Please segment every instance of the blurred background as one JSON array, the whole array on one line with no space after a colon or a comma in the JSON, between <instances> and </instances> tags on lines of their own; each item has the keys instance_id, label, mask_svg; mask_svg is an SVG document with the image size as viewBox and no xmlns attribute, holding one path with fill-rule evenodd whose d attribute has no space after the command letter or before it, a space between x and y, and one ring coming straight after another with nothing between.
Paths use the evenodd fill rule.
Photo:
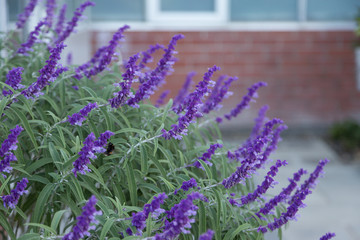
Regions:
<instances>
[{"instance_id":1,"label":"blurred background","mask_svg":"<svg viewBox=\"0 0 360 240\"><path fill-rule=\"evenodd\" d=\"M321 235L329 231L337 232L338 239L360 240L360 208L358 202L360 195L360 125L360 49L360 39L356 35L356 19L360 17L360 0L93 0L97 5L85 11L85 18L77 28L77 34L73 34L66 42L67 46L64 56L71 52L74 64L82 64L88 61L98 48L108 43L115 31L126 23L132 28L126 32L120 51L120 63L136 52L147 50L148 46L158 43L166 45L174 34L181 33L185 35L185 39L180 40L176 48L178 52L174 73L167 77L167 82L152 99L156 100L165 88L171 90L170 97L176 96L188 73L192 71L196 71L195 82L200 81L207 69L215 64L221 68L219 75L237 76L239 80L232 84L233 96L225 101L222 113L227 112L239 102L252 84L261 81L267 82L268 86L259 90L259 97L256 103L234 120L225 122L222 126L227 133L235 133L227 138L230 144L240 144L239 132L233 129L250 129L260 107L265 104L269 105L268 117L282 118L289 127L288 134L273 158L285 159L289 160L288 171L281 172L279 182L284 182L300 166L312 171L320 158L328 157L331 161L327 169L328 173L307 201L308 207L302 211L298 224L293 222L283 236L285 240L319 239ZM0 31L14 30L17 16L28 2L23 0L0 0ZM36 8L25 30L29 32L45 14L45 0ZM71 19L73 12L83 1L75 0L57 0L59 9L64 3L68 4L67 19ZM266 239L277 239L276 233L266 235Z\"/></svg>"}]
</instances>

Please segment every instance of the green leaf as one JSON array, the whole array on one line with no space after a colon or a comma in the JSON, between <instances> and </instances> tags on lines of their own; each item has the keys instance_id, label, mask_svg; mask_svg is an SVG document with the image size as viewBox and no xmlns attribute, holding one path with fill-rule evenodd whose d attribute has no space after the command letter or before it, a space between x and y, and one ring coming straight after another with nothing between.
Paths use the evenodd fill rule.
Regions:
<instances>
[{"instance_id":1,"label":"green leaf","mask_svg":"<svg viewBox=\"0 0 360 240\"><path fill-rule=\"evenodd\" d=\"M247 223L245 223L239 226L235 229L232 232L231 230L225 235L224 240L229 240L227 239L231 240L235 238L241 231L251 228L251 225Z\"/></svg>"},{"instance_id":2,"label":"green leaf","mask_svg":"<svg viewBox=\"0 0 360 240\"><path fill-rule=\"evenodd\" d=\"M115 221L115 219L111 218L109 219L107 219L107 220L103 226L100 237L100 240L104 240L106 236L106 235L109 231Z\"/></svg>"},{"instance_id":3,"label":"green leaf","mask_svg":"<svg viewBox=\"0 0 360 240\"><path fill-rule=\"evenodd\" d=\"M0 224L5 230L10 237L12 239L16 240L16 237L10 224L8 218L4 216L2 212L0 212Z\"/></svg>"},{"instance_id":4,"label":"green leaf","mask_svg":"<svg viewBox=\"0 0 360 240\"><path fill-rule=\"evenodd\" d=\"M43 213L45 209L48 202L48 200L53 191L55 187L55 185L51 183L50 183L46 185L40 193L37 198L36 204L31 218L31 222L35 223L39 223L40 222L42 217L43 217Z\"/></svg>"},{"instance_id":5,"label":"green leaf","mask_svg":"<svg viewBox=\"0 0 360 240\"><path fill-rule=\"evenodd\" d=\"M55 213L53 218L51 222L51 228L55 230L56 230L59 224L63 214L68 210L60 210Z\"/></svg>"},{"instance_id":6,"label":"green leaf","mask_svg":"<svg viewBox=\"0 0 360 240\"><path fill-rule=\"evenodd\" d=\"M127 164L126 167L126 175L129 187L130 195L130 197L132 205L136 206L137 204L138 199L137 194L137 189L135 177L133 169L133 167L129 165L131 164Z\"/></svg>"},{"instance_id":7,"label":"green leaf","mask_svg":"<svg viewBox=\"0 0 360 240\"><path fill-rule=\"evenodd\" d=\"M4 181L6 182L1 183L0 190L0 195L4 195L2 194L5 187L8 187L8 184L11 178L9 177Z\"/></svg>"},{"instance_id":8,"label":"green leaf","mask_svg":"<svg viewBox=\"0 0 360 240\"><path fill-rule=\"evenodd\" d=\"M29 136L33 144L35 149L39 148L35 138L34 134L30 125L24 114L20 111L16 111L15 109L10 108L8 108L12 110L12 112L16 114L20 119L24 128Z\"/></svg>"},{"instance_id":9,"label":"green leaf","mask_svg":"<svg viewBox=\"0 0 360 240\"><path fill-rule=\"evenodd\" d=\"M209 167L203 160L199 159L196 160L201 164L205 171L209 180L212 180L213 179L212 172L211 172Z\"/></svg>"},{"instance_id":10,"label":"green leaf","mask_svg":"<svg viewBox=\"0 0 360 240\"><path fill-rule=\"evenodd\" d=\"M56 231L50 227L43 224L37 223L26 223L23 225L38 227L46 230L54 234L55 235L56 235Z\"/></svg>"},{"instance_id":11,"label":"green leaf","mask_svg":"<svg viewBox=\"0 0 360 240\"><path fill-rule=\"evenodd\" d=\"M7 104L8 98L4 97L1 101L0 99L0 118L2 116L3 112L4 111Z\"/></svg>"},{"instance_id":12,"label":"green leaf","mask_svg":"<svg viewBox=\"0 0 360 240\"><path fill-rule=\"evenodd\" d=\"M36 240L41 239L40 236L40 234L36 233L27 233L23 235L16 240Z\"/></svg>"},{"instance_id":13,"label":"green leaf","mask_svg":"<svg viewBox=\"0 0 360 240\"><path fill-rule=\"evenodd\" d=\"M47 101L55 111L58 116L62 115L61 114L61 112L59 108L57 103L55 103L55 101L48 95L45 94L40 97L41 98Z\"/></svg>"},{"instance_id":14,"label":"green leaf","mask_svg":"<svg viewBox=\"0 0 360 240\"><path fill-rule=\"evenodd\" d=\"M164 123L166 118L168 114L169 109L171 108L173 104L173 101L174 100L170 99L167 104L165 108L164 109L162 118L161 122L162 124Z\"/></svg>"},{"instance_id":15,"label":"green leaf","mask_svg":"<svg viewBox=\"0 0 360 240\"><path fill-rule=\"evenodd\" d=\"M199 215L199 234L201 234L205 232L206 230L206 214L204 204L201 202L199 202L199 211L198 209Z\"/></svg>"}]
</instances>

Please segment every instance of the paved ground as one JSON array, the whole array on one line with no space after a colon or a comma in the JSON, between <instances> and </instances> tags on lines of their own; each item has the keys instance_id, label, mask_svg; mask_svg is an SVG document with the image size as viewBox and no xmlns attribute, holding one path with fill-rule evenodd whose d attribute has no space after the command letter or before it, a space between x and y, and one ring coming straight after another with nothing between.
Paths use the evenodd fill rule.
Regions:
<instances>
[{"instance_id":1,"label":"paved ground","mask_svg":"<svg viewBox=\"0 0 360 240\"><path fill-rule=\"evenodd\" d=\"M298 220L291 222L289 226L283 233L283 240L313 240L318 239L327 232L335 232L337 236L335 239L344 240L360 240L360 162L346 163L340 160L338 156L321 138L314 136L306 137L284 137L277 151L270 157L273 159L287 160L290 164L280 169L276 180L280 182L277 186L274 193L278 192L287 182L287 178L292 176L299 168L303 168L311 172L314 170L319 160L326 158L330 160L325 169L325 176L321 178L316 188L311 195L309 195L305 201L307 207L300 210ZM266 240L273 240L278 239L277 234L271 233L266 235Z\"/></svg>"}]
</instances>

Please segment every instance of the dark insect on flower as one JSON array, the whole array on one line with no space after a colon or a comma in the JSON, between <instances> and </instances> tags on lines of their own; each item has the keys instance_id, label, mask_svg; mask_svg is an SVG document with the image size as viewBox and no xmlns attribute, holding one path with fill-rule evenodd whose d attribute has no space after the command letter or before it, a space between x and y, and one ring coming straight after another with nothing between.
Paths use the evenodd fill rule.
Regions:
<instances>
[{"instance_id":1,"label":"dark insect on flower","mask_svg":"<svg viewBox=\"0 0 360 240\"><path fill-rule=\"evenodd\" d=\"M110 141L105 152L103 153L107 156L108 156L112 154L113 154L114 149L115 151L115 147Z\"/></svg>"}]
</instances>

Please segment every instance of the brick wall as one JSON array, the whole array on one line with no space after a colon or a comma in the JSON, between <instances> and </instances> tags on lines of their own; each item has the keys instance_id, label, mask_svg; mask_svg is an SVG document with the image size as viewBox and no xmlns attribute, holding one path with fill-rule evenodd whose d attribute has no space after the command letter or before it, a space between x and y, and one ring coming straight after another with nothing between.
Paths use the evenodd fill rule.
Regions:
<instances>
[{"instance_id":1,"label":"brick wall","mask_svg":"<svg viewBox=\"0 0 360 240\"><path fill-rule=\"evenodd\" d=\"M215 64L221 67L221 74L225 74L239 77L238 81L233 84L232 89L234 96L224 103L224 112L236 105L247 91L246 88L258 81L266 81L269 86L259 91L259 97L256 104L244 112L243 116L236 120L233 124L248 126L256 115L258 109L264 104L268 104L270 108L269 116L282 118L289 126L327 126L333 122L352 117L360 119L360 92L356 88L354 47L353 49L354 33L350 31L330 31L250 32L217 31L205 32L180 32L185 35L185 39L179 41L177 48L179 61L175 65L175 72L167 78L167 83L163 88L171 89L173 97L182 85L187 73L195 70L198 74L196 80L199 81L207 68ZM171 38L176 32L128 32L122 48L122 53L124 58L138 51L147 49L148 45L158 43L166 45ZM96 42L97 33L93 33L93 43L94 49L100 44Z\"/></svg>"}]
</instances>

